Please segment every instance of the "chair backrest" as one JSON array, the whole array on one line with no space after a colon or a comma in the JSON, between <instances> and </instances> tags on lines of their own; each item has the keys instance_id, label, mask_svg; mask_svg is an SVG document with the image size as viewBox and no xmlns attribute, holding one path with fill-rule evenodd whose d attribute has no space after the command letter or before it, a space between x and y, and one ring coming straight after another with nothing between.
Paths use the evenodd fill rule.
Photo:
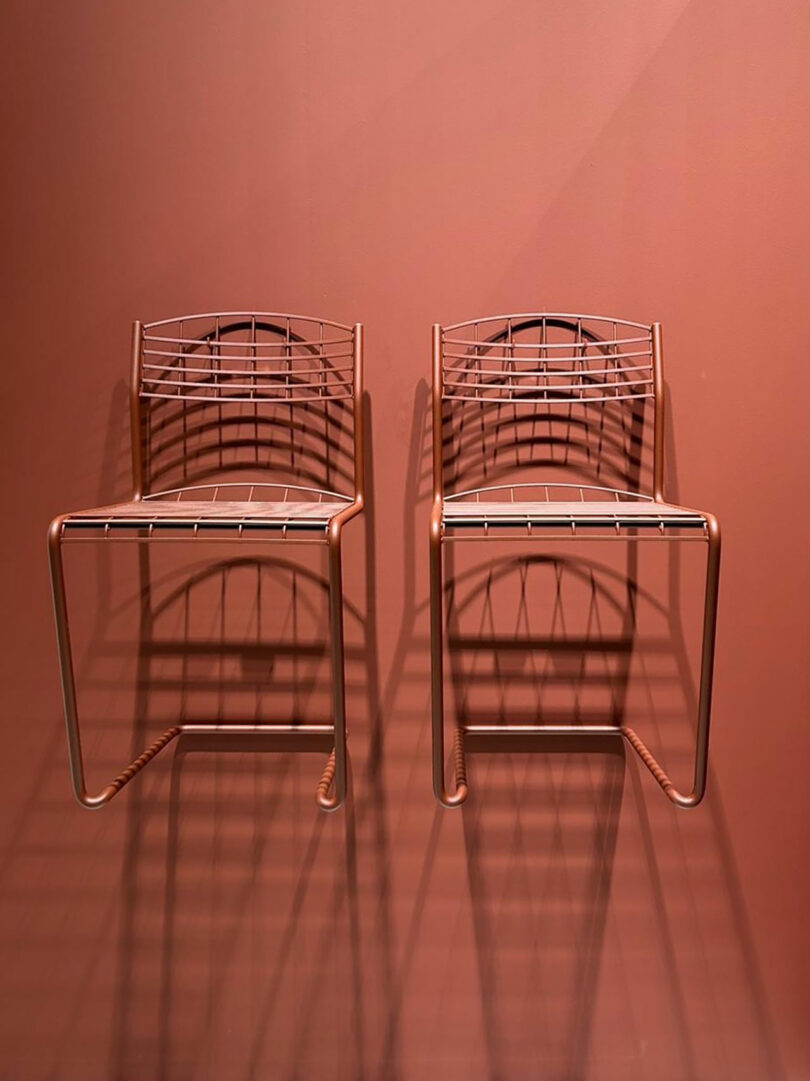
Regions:
<instances>
[{"instance_id":1,"label":"chair backrest","mask_svg":"<svg viewBox=\"0 0 810 1081\"><path fill-rule=\"evenodd\" d=\"M663 465L663 389L660 326L609 317L567 313L543 312L488 317L443 327L433 326L433 432L443 431L443 439L434 439L434 492L444 494L447 447L452 446L449 482L468 488L469 458L477 456L479 463L500 456L503 471L519 465L578 467L582 475L599 475L599 461L615 453L600 479L622 480L631 489L638 488L644 415L649 402L653 407L652 483L653 493L660 497ZM490 465L482 470L488 478L500 473ZM471 406L476 417L468 418Z\"/></svg>"},{"instance_id":2,"label":"chair backrest","mask_svg":"<svg viewBox=\"0 0 810 1081\"><path fill-rule=\"evenodd\" d=\"M293 479L297 470L307 482L326 481L322 486L342 493L361 481L362 325L348 326L324 319L280 313L252 312L217 312L133 324L132 400L133 466L136 491L252 469L257 474L277 472ZM343 437L350 431L349 445Z\"/></svg>"}]
</instances>

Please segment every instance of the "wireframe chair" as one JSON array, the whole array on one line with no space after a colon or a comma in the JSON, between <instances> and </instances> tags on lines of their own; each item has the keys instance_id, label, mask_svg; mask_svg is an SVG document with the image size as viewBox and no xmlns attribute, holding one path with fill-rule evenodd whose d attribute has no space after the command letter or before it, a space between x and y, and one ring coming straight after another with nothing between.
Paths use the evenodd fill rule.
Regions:
<instances>
[{"instance_id":1,"label":"wireframe chair","mask_svg":"<svg viewBox=\"0 0 810 1081\"><path fill-rule=\"evenodd\" d=\"M339 808L346 798L347 772L341 538L344 525L362 511L364 495L362 394L363 326L352 327L322 319L274 313L228 312L186 316L133 327L130 405L133 494L129 502L58 516L49 528L49 557L72 785L78 802L91 809L105 805L158 754L182 733L214 734L221 739L260 732L288 738L304 750L333 746L317 788L317 803L326 812ZM333 715L331 724L173 724L96 795L86 790L69 626L62 549L65 544L84 541L106 543L119 540L147 543L224 541L325 544L328 549L329 614ZM351 462L342 472L331 462L332 471L352 492L304 486L275 478L273 448L307 430L297 416L314 410L325 421L339 409L338 426L351 426ZM251 467L262 479L245 481L231 451L243 445L245 425L252 432L281 430L283 439L258 439ZM167 488L154 487L154 478L168 477L179 461L197 457L197 472L181 471L181 484ZM227 431L237 435L205 444L205 433ZM326 439L324 457L335 456L334 440ZM242 477L211 482L213 474ZM164 435L174 426L174 441ZM187 483L202 478L206 484Z\"/></svg>"},{"instance_id":2,"label":"wireframe chair","mask_svg":"<svg viewBox=\"0 0 810 1081\"><path fill-rule=\"evenodd\" d=\"M464 739L476 740L489 750L499 737L620 735L631 745L672 803L685 808L696 806L705 794L720 557L720 529L714 515L670 504L664 499L664 393L661 326L604 317L562 313L531 313L483 318L446 327L434 324L432 346L433 503L430 524L431 681L433 786L437 800L446 808L462 805L468 794ZM490 539L497 535L499 539L705 541L708 549L693 785L687 794L678 789L635 731L627 725L562 725L456 724L453 751L455 786L448 792L445 781L443 667L444 610L443 547L447 542ZM530 423L534 443L540 426L547 445L565 447L555 466L571 466L570 444L580 441L580 472L593 474L618 432L638 465L644 407L652 402L653 440L651 491L560 481L558 467L528 483L504 483L447 492L445 474L445 449L453 443L450 409L463 412L479 443L493 442L484 413L495 410L494 428L505 424L500 412L507 404L514 414L510 424ZM635 468L622 479L641 477ZM596 479L604 477L599 464Z\"/></svg>"}]
</instances>

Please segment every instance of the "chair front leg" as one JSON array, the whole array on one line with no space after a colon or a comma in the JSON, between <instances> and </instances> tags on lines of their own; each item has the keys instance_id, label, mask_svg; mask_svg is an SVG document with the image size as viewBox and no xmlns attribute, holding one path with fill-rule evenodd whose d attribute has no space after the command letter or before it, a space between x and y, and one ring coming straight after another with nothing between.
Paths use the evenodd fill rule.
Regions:
<instances>
[{"instance_id":1,"label":"chair front leg","mask_svg":"<svg viewBox=\"0 0 810 1081\"><path fill-rule=\"evenodd\" d=\"M457 807L464 803L468 794L463 738L461 731L457 725L454 745L455 791L448 794L445 784L443 669L444 612L441 509L438 503L432 512L430 528L430 572L431 688L433 789L436 798L443 807L450 808Z\"/></svg>"},{"instance_id":2,"label":"chair front leg","mask_svg":"<svg viewBox=\"0 0 810 1081\"><path fill-rule=\"evenodd\" d=\"M697 806L704 797L707 783L708 752L717 616L721 543L720 528L716 518L710 514L705 514L708 546L701 656L701 668L698 703L698 711L694 773L692 789L688 794L679 791L636 732L630 726L622 726L621 731L670 800L679 807L690 808Z\"/></svg>"},{"instance_id":3,"label":"chair front leg","mask_svg":"<svg viewBox=\"0 0 810 1081\"><path fill-rule=\"evenodd\" d=\"M105 805L159 753L181 733L181 726L174 726L168 729L96 795L89 794L86 787L77 705L76 690L69 625L62 548L62 535L64 518L60 517L52 521L48 534L48 548L53 602L60 667L60 672L72 788L77 801L86 808L96 809Z\"/></svg>"},{"instance_id":4,"label":"chair front leg","mask_svg":"<svg viewBox=\"0 0 810 1081\"><path fill-rule=\"evenodd\" d=\"M333 721L335 737L335 746L326 764L321 780L318 785L316 799L320 808L329 812L337 810L345 801L347 793L347 747L345 685L345 652L344 645L341 534L340 524L333 524L328 536L329 618L331 646ZM334 783L334 791L332 797L327 794Z\"/></svg>"}]
</instances>

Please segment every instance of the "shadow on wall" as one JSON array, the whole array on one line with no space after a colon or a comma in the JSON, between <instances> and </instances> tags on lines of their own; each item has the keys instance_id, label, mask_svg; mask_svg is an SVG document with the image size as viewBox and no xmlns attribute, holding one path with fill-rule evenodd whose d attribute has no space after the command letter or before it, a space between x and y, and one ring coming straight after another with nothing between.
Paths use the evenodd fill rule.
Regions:
<instances>
[{"instance_id":1,"label":"shadow on wall","mask_svg":"<svg viewBox=\"0 0 810 1081\"><path fill-rule=\"evenodd\" d=\"M248 754L230 752L232 741L213 755L184 736L172 761L168 797L157 799L141 785L129 802L115 1017L114 1077L158 1070L159 1076L187 1076L216 1057L209 1037L223 1024L240 1032L240 1076L250 1077L276 1060L303 1061L315 1034L345 1057L344 1031L352 1034L353 1053L359 1057L362 1006L359 983L355 813L337 816L334 829L314 807L311 773L319 768L312 756L260 755L268 740L237 745ZM285 561L250 558L207 567L202 575L172 591L157 611L151 610L141 636L140 717L148 717L165 690L183 699L182 713L218 717L223 704L256 698L256 719L281 718L280 703L287 702L287 722L322 716L329 703L328 642L311 628L324 625L327 581ZM259 612L270 597L272 631L255 626L235 637L223 626L221 637L179 640L180 672L161 677L155 673L168 654L175 661L176 639L166 644L158 632L161 619L177 606L184 627L196 624L188 617L195 595L209 584L221 593L223 612L229 596L257 594ZM369 685L364 666L374 650L354 646L347 654L347 678L354 689ZM319 1021L333 999L347 1005L333 1030ZM359 614L347 605L349 620L362 630ZM302 815L302 797L314 810ZM285 595L288 607L273 607Z\"/></svg>"},{"instance_id":2,"label":"shadow on wall","mask_svg":"<svg viewBox=\"0 0 810 1081\"><path fill-rule=\"evenodd\" d=\"M378 1000L387 1001L386 845L382 791L363 781L360 793L341 814L326 816L315 807L315 787L329 746L318 755L289 755L282 737L205 742L206 753L185 735L174 753L137 778L115 809L78 818L70 858L49 857L49 892L67 900L57 882L73 868L83 877L68 903L78 918L58 935L46 959L29 941L19 981L37 980L41 1009L26 1010L21 999L17 1027L20 1049L8 1048L21 1076L72 1076L74 1070L100 1077L277 1076L294 1062L305 1075L331 1057L356 1078L363 1075L364 1020L361 973L376 980ZM88 545L76 555L74 607L82 658L79 670L90 783L137 755L168 719L228 724L324 722L331 712L326 555L317 549L244 542L236 559L231 546L136 546ZM345 427L337 422L319 448L299 409L285 436L243 420L233 427L202 423L198 409L169 417L164 406L149 463L188 450L190 465L175 463L178 483L207 482L214 466L245 476L266 466L248 443L258 438L277 466L286 453L291 483L338 480ZM361 525L353 526L345 558L367 567L365 609L346 598L346 673L352 740L362 762L379 760L381 750L368 722L377 720L379 691L374 588L374 498L370 473L365 518L366 561ZM357 817L363 822L377 912L373 956L361 960L358 910ZM53 754L53 812L64 813L66 793L62 734ZM71 1006L57 1008L62 993L47 976L53 965L72 974ZM113 400L111 442L126 422L125 392ZM24 842L8 855L7 873L27 862ZM138 621L136 670L130 672L133 615ZM109 1014L109 1026L84 1031L89 1019ZM98 501L108 501L119 485L109 476ZM105 984L101 1008L94 992L100 970ZM41 787L30 806L43 810Z\"/></svg>"},{"instance_id":3,"label":"shadow on wall","mask_svg":"<svg viewBox=\"0 0 810 1081\"><path fill-rule=\"evenodd\" d=\"M565 1077L585 1077L625 776L625 750L620 740L592 738L550 738L540 754L530 741L509 744L510 753L493 737L478 749L489 753L474 795L485 789L483 811L463 814L468 877L480 980L489 1076L516 1077L525 1066L527 1033L533 1032L536 1052ZM588 561L539 556L507 556L452 579L448 644L455 713L459 723L621 723L632 647L634 581L617 576L611 579ZM588 593L583 632L574 627L579 589ZM546 634L537 629L546 616L550 625ZM554 598L550 606L541 604L543 596Z\"/></svg>"},{"instance_id":4,"label":"shadow on wall","mask_svg":"<svg viewBox=\"0 0 810 1081\"><path fill-rule=\"evenodd\" d=\"M430 498L427 386L416 390L405 490L405 606L391 665L381 686L377 658L373 473L367 474L365 611L347 602L347 677L355 785L345 811L326 817L313 805L317 755L200 752L188 737L167 760L137 779L115 811L80 816L68 854L46 853L47 904L56 919L50 939L29 941L26 921L15 924L26 967L9 978L20 990L13 1008L24 1078L85 1076L235 1079L328 1077L403 1081L432 1075L437 1061L462 1063L466 1077L494 1080L648 1077L653 1053L657 1078L784 1078L715 784L699 812L678 813L616 743L544 746L543 753L489 753L471 756L472 797L458 813L434 805L429 780L426 508ZM129 578L102 544L95 554L98 591L85 607L87 647L79 674L101 722L88 730L87 755L102 776L169 718L319 720L330 704L324 568L262 552L190 565L172 546L140 561ZM448 700L460 718L586 721L637 716L657 733L674 775L689 769L695 699L688 640L680 615L682 569L673 545L662 564L641 565L633 543L611 546L613 561L537 549L482 561L458 557L448 578ZM7 880L42 904L42 884L27 879L42 816L65 813L66 767L62 741L47 751L45 783L21 811L21 828L4 868ZM140 619L137 668L129 681L122 633L136 611ZM445 915L448 898L470 933L450 932ZM135 717L131 748L120 746L120 722ZM116 398L109 431L119 431L125 400ZM70 1007L65 1010L64 983L53 971L70 972ZM31 1009L28 986L36 986L39 1009Z\"/></svg>"},{"instance_id":5,"label":"shadow on wall","mask_svg":"<svg viewBox=\"0 0 810 1081\"><path fill-rule=\"evenodd\" d=\"M393 1034L401 1026L408 988L419 970L418 943L431 934L430 895L436 886L467 879L481 1025L456 1050L476 1060L474 1075L496 1080L537 1076L564 1079L646 1076L654 1054L658 1078L784 1077L714 775L709 798L694 814L676 811L615 739L549 739L519 748L492 737L468 763L473 794L460 811L435 811L420 873L388 1027ZM453 553L446 577L449 703L460 723L636 723L677 777L691 774L696 710L693 645L683 627L684 586L699 594L703 567L678 545L667 545L641 565L639 543L620 545L572 546L564 558L526 541L531 554L515 556L512 545L484 564ZM390 731L427 726L428 701L410 696L409 687L428 683L427 583L411 538L424 530L431 497L429 388L421 382L416 391L404 521L406 604L382 711ZM556 455L557 438L537 439L537 428L489 409L494 419L499 461L478 473L488 483L503 483L513 466ZM388 776L428 769L423 743L396 741L407 761L387 761ZM444 449L457 470L459 444L473 455L486 442L468 419ZM630 425L628 487L643 474L643 425ZM442 835L462 818L465 866ZM669 495L678 501L673 446L669 446ZM647 1031L668 1033L664 1046L648 1047ZM396 1060L388 1056L377 1077L395 1076ZM699 628L696 603L691 635Z\"/></svg>"},{"instance_id":6,"label":"shadow on wall","mask_svg":"<svg viewBox=\"0 0 810 1081\"><path fill-rule=\"evenodd\" d=\"M128 808L111 1057L111 1076L222 1077L305 1076L323 1069L324 1056L341 1063L346 1076L365 1077L366 988L372 971L382 1000L390 973L384 791L365 776L344 811L328 818L314 808L313 785L320 767L311 756L255 753L285 750L285 739L249 738L235 745L231 735L219 745L182 736L171 764L169 786L157 800L146 785L134 787ZM331 708L326 575L289 559L251 556L206 564L191 576L185 566L156 582L150 573L148 548L141 546L140 621L134 748L148 741L147 730L173 716L186 720L299 723L324 722ZM373 474L368 470L365 527L368 576L365 614L347 600L347 684L353 746L364 749L359 761L379 762L381 751L377 722L379 689L374 585ZM378 913L372 958L361 956L357 822L368 840ZM291 469L292 482L305 482Z\"/></svg>"}]
</instances>

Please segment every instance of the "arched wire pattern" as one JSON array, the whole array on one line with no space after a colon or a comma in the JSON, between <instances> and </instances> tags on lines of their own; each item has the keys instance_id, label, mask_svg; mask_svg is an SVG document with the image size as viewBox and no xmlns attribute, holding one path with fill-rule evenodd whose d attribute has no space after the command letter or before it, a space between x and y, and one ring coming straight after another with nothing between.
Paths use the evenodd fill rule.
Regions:
<instances>
[{"instance_id":1,"label":"arched wire pattern","mask_svg":"<svg viewBox=\"0 0 810 1081\"><path fill-rule=\"evenodd\" d=\"M696 806L705 793L719 571L720 531L714 515L666 503L663 490L664 390L660 325L577 313L542 312L487 317L433 329L433 507L430 524L431 677L434 793L441 804L450 808L464 803L469 791L465 755L468 736L620 735L630 744L671 801L682 808ZM522 725L474 726L457 724L454 739L455 788L445 786L443 668L444 614L443 545L448 542L484 540L497 535L500 539L704 541L708 546L694 775L691 791L680 792L634 730L625 725L575 726ZM574 427L574 410L598 410L599 439L593 446L585 440L585 459L597 458L594 479L602 481L599 461L611 448L611 440L603 438L607 410L630 410L630 428L621 413L610 414L620 433L629 430L631 457L638 437L639 406L652 402L654 430L651 492L641 491L635 462L623 477L625 484L584 483L580 461L578 483L562 480L554 467L571 468L568 452L557 462L552 453L541 465L516 453L508 468L533 466L533 480L471 486L462 483L465 470L453 461L452 491L447 490L444 455L454 436L445 405L455 404L478 407L472 424L484 458L505 428L499 410L507 403L534 424L540 416L550 427L562 418L562 427L547 437L552 451L556 440L570 444L573 431L588 431L587 420ZM516 416L507 422L507 441L519 448Z\"/></svg>"},{"instance_id":2,"label":"arched wire pattern","mask_svg":"<svg viewBox=\"0 0 810 1081\"><path fill-rule=\"evenodd\" d=\"M570 405L574 402L595 403L645 400L653 397L652 327L598 316L529 314L495 317L455 325L444 329L442 355L443 397L449 399ZM531 331L537 331L537 341L527 339ZM565 332L555 339L555 331Z\"/></svg>"},{"instance_id":3,"label":"arched wire pattern","mask_svg":"<svg viewBox=\"0 0 810 1081\"><path fill-rule=\"evenodd\" d=\"M143 329L139 394L144 398L162 400L208 400L236 403L294 403L353 397L353 328L324 320L270 313L217 313L183 317L144 325Z\"/></svg>"},{"instance_id":4,"label":"arched wire pattern","mask_svg":"<svg viewBox=\"0 0 810 1081\"><path fill-rule=\"evenodd\" d=\"M335 743L317 790L317 802L323 810L336 810L347 796L347 769L341 539L344 525L362 511L364 499L362 389L363 328L313 317L261 312L223 312L179 317L133 326L130 398L133 495L128 502L58 516L49 527L49 554L72 782L77 800L89 809L106 804L171 741L187 730L223 736L223 726L174 725L96 796L88 793L85 783L68 619L62 552L64 542L126 540L137 542L263 541L327 544L328 559L330 645L333 683L333 716L331 725L297 726L295 735L311 742L331 734ZM341 480L341 487L298 483L296 477L276 475L278 462L266 453L283 442L307 439L312 429L290 419L291 411L318 409L324 422L332 402L351 418L352 436L348 471L341 466L327 432L321 457L329 475ZM165 488L152 483L179 467L180 483ZM205 483L191 483L184 463L196 459L196 476ZM254 725L250 730L277 735L278 725ZM283 432L274 443L260 424ZM256 455L242 461L238 454L255 445ZM162 453L172 458L170 467L154 463ZM253 472L249 479L231 479L248 468Z\"/></svg>"},{"instance_id":5,"label":"arched wire pattern","mask_svg":"<svg viewBox=\"0 0 810 1081\"><path fill-rule=\"evenodd\" d=\"M517 481L525 481L527 472L544 480L579 481L585 494L595 486L635 492L643 490L642 472L651 401L651 329L598 317L528 314L498 317L461 325L441 333L442 366L440 372L445 492L474 496L479 486L489 487L514 475ZM525 484L518 484L509 498L530 496ZM641 357L626 357L629 352L649 354Z\"/></svg>"},{"instance_id":6,"label":"arched wire pattern","mask_svg":"<svg viewBox=\"0 0 810 1081\"><path fill-rule=\"evenodd\" d=\"M210 498L210 491L199 495L200 487L213 477L234 482L240 476L266 482L270 479L299 489L299 500L345 498L353 483L354 455L348 441L353 438L354 354L353 329L330 321L272 313L232 313L189 316L142 327L134 376L138 389L137 402L140 439L132 454L142 458L142 491L162 492L197 486L199 498ZM247 488L230 496L242 500Z\"/></svg>"}]
</instances>

